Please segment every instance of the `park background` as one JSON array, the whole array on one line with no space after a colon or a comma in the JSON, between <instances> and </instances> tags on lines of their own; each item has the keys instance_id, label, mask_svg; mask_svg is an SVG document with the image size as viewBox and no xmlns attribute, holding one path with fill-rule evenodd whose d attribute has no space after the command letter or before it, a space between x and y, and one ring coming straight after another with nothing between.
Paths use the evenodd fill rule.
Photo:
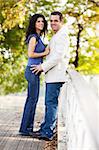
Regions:
<instances>
[{"instance_id":1,"label":"park background","mask_svg":"<svg viewBox=\"0 0 99 150\"><path fill-rule=\"evenodd\" d=\"M71 52L70 67L74 68L81 73L81 74L86 75L94 76L99 74L99 22L98 24L99 16L99 2L97 2L97 0L65 0L0 0L0 44L0 94L2 95L12 93L17 93L25 91L27 86L27 83L24 77L24 72L27 62L27 47L24 41L25 39L25 35L29 20L29 17L35 13L42 13L46 18L49 24L49 17L51 12L56 10L61 11L64 16L65 20L63 21L68 24L67 25L69 33L70 41L70 50ZM52 33L51 32L49 27L49 31L46 36L45 43L50 39Z\"/></svg>"}]
</instances>

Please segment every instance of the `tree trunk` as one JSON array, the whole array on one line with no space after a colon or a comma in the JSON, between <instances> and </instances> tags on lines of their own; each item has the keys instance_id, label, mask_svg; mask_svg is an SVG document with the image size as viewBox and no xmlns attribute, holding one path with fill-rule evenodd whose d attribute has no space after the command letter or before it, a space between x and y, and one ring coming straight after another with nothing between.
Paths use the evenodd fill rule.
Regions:
<instances>
[{"instance_id":1,"label":"tree trunk","mask_svg":"<svg viewBox=\"0 0 99 150\"><path fill-rule=\"evenodd\" d=\"M81 24L78 24L78 30L79 28L77 36L77 41L76 54L75 61L73 63L76 68L78 67L79 56L79 52L80 40L80 36L83 29L83 28Z\"/></svg>"}]
</instances>

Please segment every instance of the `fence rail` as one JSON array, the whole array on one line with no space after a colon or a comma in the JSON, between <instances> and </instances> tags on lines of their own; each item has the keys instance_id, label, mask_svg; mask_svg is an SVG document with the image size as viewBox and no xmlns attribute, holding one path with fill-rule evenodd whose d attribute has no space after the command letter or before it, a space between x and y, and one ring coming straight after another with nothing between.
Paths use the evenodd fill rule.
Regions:
<instances>
[{"instance_id":1,"label":"fence rail","mask_svg":"<svg viewBox=\"0 0 99 150\"><path fill-rule=\"evenodd\" d=\"M90 86L81 75L77 72L73 70L69 70L68 72L69 78L68 82L66 82L62 88L59 101L59 115L58 122L59 126L58 135L58 150L99 150L99 100L97 95Z\"/></svg>"}]
</instances>

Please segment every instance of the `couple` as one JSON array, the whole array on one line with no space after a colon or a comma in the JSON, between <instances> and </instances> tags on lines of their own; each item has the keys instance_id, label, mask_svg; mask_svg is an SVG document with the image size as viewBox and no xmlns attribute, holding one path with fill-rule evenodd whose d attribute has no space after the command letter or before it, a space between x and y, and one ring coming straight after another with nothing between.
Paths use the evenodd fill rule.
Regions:
<instances>
[{"instance_id":1,"label":"couple","mask_svg":"<svg viewBox=\"0 0 99 150\"><path fill-rule=\"evenodd\" d=\"M28 93L25 105L21 124L20 129L19 131L21 135L32 135L32 137L41 139L46 140L52 140L54 135L54 131L56 124L57 115L58 99L60 91L60 89L65 82L66 80L66 71L69 61L68 52L69 52L68 48L69 48L68 36L66 32L66 26L63 26L63 17L61 13L57 11L51 13L50 20L50 24L54 34L53 35L50 41L48 46L46 48L45 46L41 39L41 35L46 33L47 29L47 23L43 15L39 14L36 14L31 17L29 25L26 36L26 41L28 44L28 62L25 73L26 80L28 81ZM41 72L45 72L46 85L45 102L45 114L44 121L41 125L39 130L34 132L33 129L34 123L34 119L36 107L38 101L40 81L39 82L39 77L41 73ZM46 59L43 63L43 57L46 56Z\"/></svg>"}]
</instances>

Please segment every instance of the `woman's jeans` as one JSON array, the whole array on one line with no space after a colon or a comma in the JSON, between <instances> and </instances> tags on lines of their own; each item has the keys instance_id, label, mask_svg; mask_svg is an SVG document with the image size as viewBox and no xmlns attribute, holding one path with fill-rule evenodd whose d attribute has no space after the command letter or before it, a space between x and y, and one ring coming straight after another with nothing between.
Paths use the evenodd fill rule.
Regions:
<instances>
[{"instance_id":1,"label":"woman's jeans","mask_svg":"<svg viewBox=\"0 0 99 150\"><path fill-rule=\"evenodd\" d=\"M27 66L26 69L25 73L25 77L28 82L28 92L26 101L23 114L22 120L19 132L22 132L27 133L33 131L34 119L36 107L38 100L39 92L39 88L40 84L39 75L36 75L31 71L29 66Z\"/></svg>"}]
</instances>

